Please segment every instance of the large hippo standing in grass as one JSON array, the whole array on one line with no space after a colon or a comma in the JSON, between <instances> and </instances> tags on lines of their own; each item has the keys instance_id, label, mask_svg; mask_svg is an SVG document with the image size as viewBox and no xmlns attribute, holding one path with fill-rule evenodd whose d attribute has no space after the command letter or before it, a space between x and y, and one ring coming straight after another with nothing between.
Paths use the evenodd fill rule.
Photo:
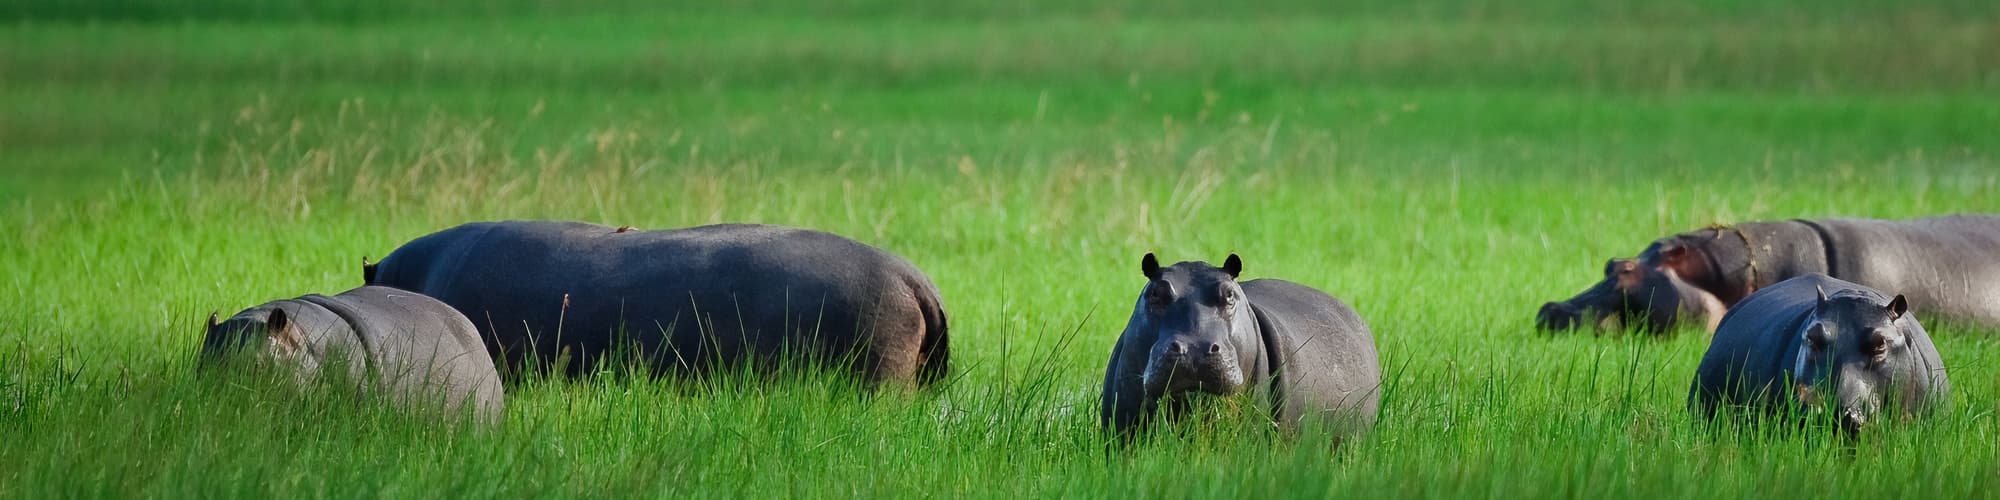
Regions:
<instances>
[{"instance_id":1,"label":"large hippo standing in grass","mask_svg":"<svg viewBox=\"0 0 2000 500\"><path fill-rule=\"evenodd\" d=\"M531 360L541 369L554 369L561 363L570 375L587 374L609 357L638 360L660 372L699 373L753 359L762 361L797 360L850 368L870 381L909 385L939 381L946 374L948 354L946 318L937 289L927 276L902 257L826 232L765 225L730 224L661 231L645 231L574 222L508 221L469 223L424 236L400 247L366 272L368 282L426 293L463 312L480 329L492 357L518 367Z\"/></svg>"},{"instance_id":2,"label":"large hippo standing in grass","mask_svg":"<svg viewBox=\"0 0 2000 500\"><path fill-rule=\"evenodd\" d=\"M293 367L302 380L315 378L346 363L346 375L360 382L365 392L383 392L400 401L415 404L441 403L449 412L466 406L485 419L497 418L504 405L499 376L471 323L457 311L425 295L387 287L365 286L332 296L312 295L266 303L241 312L219 323L211 314L202 351L203 365L225 363L241 352Z\"/></svg>"},{"instance_id":3,"label":"large hippo standing in grass","mask_svg":"<svg viewBox=\"0 0 2000 500\"><path fill-rule=\"evenodd\" d=\"M1237 281L1243 263L1232 254L1220 269L1203 262L1183 262L1163 268L1150 252L1141 262L1147 281L1127 326L1112 350L1102 393L1101 425L1125 438L1147 425L1164 404L1167 418L1177 418L1187 410L1186 397L1193 393L1224 395L1256 390L1268 397L1271 416L1284 429L1295 432L1303 425L1323 425L1336 436L1357 434L1373 423L1379 407L1381 378L1374 340L1367 326L1351 308L1323 292L1294 283L1272 279Z\"/></svg>"},{"instance_id":4,"label":"large hippo standing in grass","mask_svg":"<svg viewBox=\"0 0 2000 500\"><path fill-rule=\"evenodd\" d=\"M1897 290L1906 295L1913 308L1942 319L2000 326L2000 216L1960 215L1900 221L1860 219L1795 220L1716 226L1656 240L1635 259L1612 260L1607 266L1604 280L1567 301L1546 303L1538 315L1538 326L1556 330L1620 322L1663 333L1683 319L1704 319L1712 330L1724 311L1758 289L1807 273L1821 273L1875 288Z\"/></svg>"},{"instance_id":5,"label":"large hippo standing in grass","mask_svg":"<svg viewBox=\"0 0 2000 500\"><path fill-rule=\"evenodd\" d=\"M1690 406L1699 416L1712 417L1725 407L1745 406L1763 412L1832 416L1846 431L1858 431L1888 415L1922 415L1946 403L1950 389L1944 365L1927 332L1911 314L1905 296L1888 297L1875 289L1814 273L1761 288L1727 312L1701 362L1690 391Z\"/></svg>"}]
</instances>

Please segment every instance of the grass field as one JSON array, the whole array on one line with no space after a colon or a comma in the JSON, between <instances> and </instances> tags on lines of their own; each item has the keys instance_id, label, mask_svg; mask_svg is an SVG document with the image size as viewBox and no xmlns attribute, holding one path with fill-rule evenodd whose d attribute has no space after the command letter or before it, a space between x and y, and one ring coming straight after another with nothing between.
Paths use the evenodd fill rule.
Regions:
<instances>
[{"instance_id":1,"label":"grass field","mask_svg":"<svg viewBox=\"0 0 2000 500\"><path fill-rule=\"evenodd\" d=\"M1634 1L1276 3L1218 10L1201 2L777 2L291 1L33 0L0 6L0 497L490 496L1471 497L1988 497L2000 483L2000 330L1934 327L1956 388L1950 412L1845 442L1825 432L1696 424L1682 406L1705 336L1549 336L1532 330L1534 309L1594 282L1604 258L1633 255L1654 237L1718 222L1821 216L1905 217L2000 208L2000 3L1707 0L1669 7ZM498 218L560 218L659 229L737 220L831 230L910 258L940 285L952 323L954 383L923 395L869 395L833 378L711 386L613 376L510 386L504 425L475 431L269 384L196 378L192 360L207 313L360 284L359 261L447 225ZM1241 413L1154 435L1127 451L1107 453L1095 416L1104 363L1143 282L1137 262L1149 250L1170 261L1244 256L1247 277L1279 277L1324 289L1354 305L1373 326L1388 380L1378 427L1338 451L1281 440Z\"/></svg>"}]
</instances>

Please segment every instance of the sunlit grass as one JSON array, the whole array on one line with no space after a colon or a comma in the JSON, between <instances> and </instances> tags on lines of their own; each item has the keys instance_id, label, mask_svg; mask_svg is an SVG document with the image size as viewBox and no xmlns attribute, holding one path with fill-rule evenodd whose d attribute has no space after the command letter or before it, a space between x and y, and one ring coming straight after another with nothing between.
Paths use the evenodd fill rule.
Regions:
<instances>
[{"instance_id":1,"label":"sunlit grass","mask_svg":"<svg viewBox=\"0 0 2000 500\"><path fill-rule=\"evenodd\" d=\"M889 15L864 2L817 7L820 17L753 7L551 15L437 20L365 3L353 19L315 20L312 8L215 6L221 21L84 23L68 16L2 28L0 197L0 443L0 496L687 496L1145 496L1764 497L1787 490L1831 497L1982 496L1995 482L1998 345L1992 328L1934 328L1956 390L1950 412L1851 441L1780 424L1694 421L1683 406L1705 336L1548 336L1531 331L1535 307L1585 287L1605 258L1631 255L1654 237L1714 222L1821 216L1903 217L2000 209L1999 103L1991 99L1993 25L1980 5L1941 4L1897 10L1856 3L1798 15L1719 3L1706 9L1565 12L1556 1L1486 14L1315 16L1189 16L1185 5L1113 15L1071 9L971 18L926 6L933 18ZM953 378L939 389L875 394L836 376L661 381L621 374L510 385L503 423L480 431L287 386L200 376L192 367L202 319L271 300L359 286L361 261L445 226L501 218L559 218L660 229L739 220L830 230L907 257L938 282L951 320ZM1118 449L1096 429L1103 366L1142 284L1137 259L1150 250L1170 262L1244 256L1247 277L1296 280L1349 301L1374 328L1386 378L1379 425L1338 450L1276 435L1241 400ZM1600 80L1572 64L1597 60Z\"/></svg>"}]
</instances>

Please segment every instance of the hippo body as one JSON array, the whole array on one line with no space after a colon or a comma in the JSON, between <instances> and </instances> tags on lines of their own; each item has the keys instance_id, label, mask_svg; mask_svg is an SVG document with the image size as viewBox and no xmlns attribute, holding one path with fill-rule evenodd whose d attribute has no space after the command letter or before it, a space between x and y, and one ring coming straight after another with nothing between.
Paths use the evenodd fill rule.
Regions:
<instances>
[{"instance_id":1,"label":"hippo body","mask_svg":"<svg viewBox=\"0 0 2000 500\"><path fill-rule=\"evenodd\" d=\"M1905 296L1888 297L1873 288L1813 273L1759 289L1730 310L1722 321L1698 369L1689 394L1691 409L1703 417L1713 417L1723 407L1744 406L1772 414L1794 409L1800 414L1829 411L1849 430L1858 430L1887 408L1910 414L1925 414L1946 401L1950 384L1938 351L1915 316L1909 314Z\"/></svg>"},{"instance_id":2,"label":"hippo body","mask_svg":"<svg viewBox=\"0 0 2000 500\"><path fill-rule=\"evenodd\" d=\"M509 221L462 224L415 240L399 248L366 272L371 283L418 291L438 298L466 315L478 327L493 358L517 367L530 361L547 370L561 357L569 355L568 374L583 375L615 351L637 356L658 372L696 372L751 359L773 360L783 353L805 353L825 362L850 364L870 380L923 384L941 379L947 368L946 322L938 291L929 279L905 259L830 233L776 226L731 224L662 231L644 231L573 222Z\"/></svg>"},{"instance_id":3,"label":"hippo body","mask_svg":"<svg viewBox=\"0 0 2000 500\"><path fill-rule=\"evenodd\" d=\"M387 287L365 286L332 296L312 295L267 303L245 310L218 324L212 316L203 349L204 362L222 359L238 350L253 349L276 360L295 365L302 378L312 378L345 362L347 374L362 382L365 392L385 392L397 400L414 403L441 402L449 412L470 405L474 413L486 418L498 417L503 408L503 393L497 372L472 324L456 310L425 295Z\"/></svg>"},{"instance_id":4,"label":"hippo body","mask_svg":"<svg viewBox=\"0 0 2000 500\"><path fill-rule=\"evenodd\" d=\"M1667 331L1680 320L1706 316L1711 330L1725 311L1756 290L1809 273L1820 273L1879 289L1899 290L1914 308L1938 319L2000 326L2000 216L1956 215L1900 221L1861 219L1792 220L1719 226L1675 235L1655 241L1636 258L1615 260L1607 267L1605 280L1567 301L1547 303L1537 318L1542 328L1560 330L1610 317L1635 322L1654 331Z\"/></svg>"},{"instance_id":5,"label":"hippo body","mask_svg":"<svg viewBox=\"0 0 2000 500\"><path fill-rule=\"evenodd\" d=\"M1372 333L1353 309L1321 291L1286 281L1265 279L1236 282L1241 263L1233 254L1222 269L1199 262L1184 262L1161 269L1152 253L1142 263L1149 281L1127 326L1114 347L1106 370L1100 424L1126 439L1147 425L1162 405L1167 405L1166 418L1178 418L1186 408L1181 399L1190 393L1228 394L1258 390L1268 404L1272 420L1288 431L1295 432L1303 425L1325 425L1337 435L1357 434L1373 423L1380 404L1380 370Z\"/></svg>"}]
</instances>

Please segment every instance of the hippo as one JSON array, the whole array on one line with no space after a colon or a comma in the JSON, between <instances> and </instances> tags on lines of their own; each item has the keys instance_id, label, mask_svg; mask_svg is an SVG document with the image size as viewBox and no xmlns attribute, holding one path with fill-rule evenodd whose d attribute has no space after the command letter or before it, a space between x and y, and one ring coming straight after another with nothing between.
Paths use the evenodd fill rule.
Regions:
<instances>
[{"instance_id":1,"label":"hippo","mask_svg":"<svg viewBox=\"0 0 2000 500\"><path fill-rule=\"evenodd\" d=\"M1723 407L1745 407L1769 414L1822 415L1838 419L1841 429L1852 434L1887 416L1914 416L1926 414L1948 404L1949 381L1939 353L1902 294L1891 298L1875 289L1815 272L1759 289L1725 314L1698 368L1688 396L1691 409L1699 416L1712 419Z\"/></svg>"},{"instance_id":2,"label":"hippo","mask_svg":"<svg viewBox=\"0 0 2000 500\"><path fill-rule=\"evenodd\" d=\"M1182 262L1163 268L1151 252L1142 257L1142 271L1147 280L1128 324L1112 350L1103 388L1100 425L1126 439L1147 426L1164 401L1167 419L1177 419L1188 410L1185 397L1194 393L1228 395L1252 391L1269 404L1270 417L1281 429L1294 434L1304 425L1324 425L1337 439L1363 431L1374 422L1380 403L1381 375L1374 340L1368 327L1353 309L1320 290L1277 279L1238 280L1243 262L1233 253L1219 269L1205 262Z\"/></svg>"},{"instance_id":3,"label":"hippo","mask_svg":"<svg viewBox=\"0 0 2000 500\"><path fill-rule=\"evenodd\" d=\"M219 323L213 314L209 317L201 357L204 367L224 364L246 352L263 361L290 366L302 380L313 379L345 362L348 376L360 382L364 393L386 392L392 399L411 404L441 403L443 409L454 412L467 408L486 421L497 418L505 406L499 376L473 325L459 312L428 296L389 287L363 286L332 296L314 294L266 303L243 311Z\"/></svg>"},{"instance_id":4,"label":"hippo","mask_svg":"<svg viewBox=\"0 0 2000 500\"><path fill-rule=\"evenodd\" d=\"M529 367L576 376L588 375L615 355L655 374L699 375L748 361L776 369L784 360L801 360L858 374L872 386L884 383L913 387L938 382L947 374L948 350L946 317L937 287L908 260L832 233L778 226L732 223L671 230L650 230L561 221L502 221L467 223L412 240L363 271L368 282L432 295L474 320L490 355L513 373Z\"/></svg>"},{"instance_id":5,"label":"hippo","mask_svg":"<svg viewBox=\"0 0 2000 500\"><path fill-rule=\"evenodd\" d=\"M1912 307L1937 319L2000 327L2000 215L1955 215L1900 221L1852 219L1793 220L1720 225L1658 239L1633 259L1616 259L1607 264L1603 281L1566 301L1546 303L1538 313L1537 326L1546 330L1564 330L1589 325L1602 327L1621 323L1647 331L1667 332L1683 321L1698 320L1713 331L1725 311L1758 289L1808 273L1821 273L1877 288L1898 290L1907 295Z\"/></svg>"}]
</instances>

